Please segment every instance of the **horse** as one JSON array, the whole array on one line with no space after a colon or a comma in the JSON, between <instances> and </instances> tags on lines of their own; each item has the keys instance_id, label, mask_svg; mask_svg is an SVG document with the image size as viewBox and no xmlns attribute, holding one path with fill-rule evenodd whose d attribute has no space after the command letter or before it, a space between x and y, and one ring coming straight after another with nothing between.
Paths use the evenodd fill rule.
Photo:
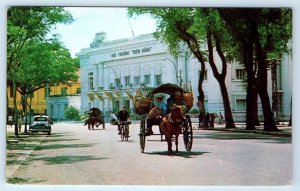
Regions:
<instances>
[{"instance_id":1,"label":"horse","mask_svg":"<svg viewBox=\"0 0 300 191\"><path fill-rule=\"evenodd\" d=\"M181 130L181 125L184 118L183 119L182 111L182 107L180 106L174 106L176 107L172 107L170 113L168 114L164 117L163 118L159 125L161 132L163 132L165 134L168 147L168 152L170 155L173 151L172 150L172 138L174 134L175 136L176 153L177 151L178 153L178 137Z\"/></svg>"},{"instance_id":2,"label":"horse","mask_svg":"<svg viewBox=\"0 0 300 191\"><path fill-rule=\"evenodd\" d=\"M91 130L91 129L94 130L94 126L96 125L97 127L101 124L103 124L103 130L105 127L103 117L103 115L100 109L93 107L95 108L91 108L88 113L89 117L88 118L85 122L84 126L87 125L88 125L88 129Z\"/></svg>"}]
</instances>

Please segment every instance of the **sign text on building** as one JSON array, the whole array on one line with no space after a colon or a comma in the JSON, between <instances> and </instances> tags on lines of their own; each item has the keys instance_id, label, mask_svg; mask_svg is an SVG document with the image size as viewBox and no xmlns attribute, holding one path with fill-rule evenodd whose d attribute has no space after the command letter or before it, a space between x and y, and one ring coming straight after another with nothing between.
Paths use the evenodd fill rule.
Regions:
<instances>
[{"instance_id":1,"label":"sign text on building","mask_svg":"<svg viewBox=\"0 0 300 191\"><path fill-rule=\"evenodd\" d=\"M137 54L149 52L151 51L152 47L144 47L146 48L137 49L129 50L131 51L127 50L111 54L111 57L115 58L116 57L128 56L132 54L134 55Z\"/></svg>"}]
</instances>

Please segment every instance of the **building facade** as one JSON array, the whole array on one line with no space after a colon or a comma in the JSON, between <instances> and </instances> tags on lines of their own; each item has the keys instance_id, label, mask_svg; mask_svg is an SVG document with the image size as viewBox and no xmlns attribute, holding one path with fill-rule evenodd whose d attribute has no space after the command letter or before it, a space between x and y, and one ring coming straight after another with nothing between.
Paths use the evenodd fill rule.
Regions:
<instances>
[{"instance_id":1,"label":"building facade","mask_svg":"<svg viewBox=\"0 0 300 191\"><path fill-rule=\"evenodd\" d=\"M94 40L89 48L85 48L76 54L80 59L81 81L81 112L85 112L92 107L97 107L106 113L118 111L122 105L128 105L133 112L133 99L141 83L145 84L148 87L153 88L165 83L171 83L179 85L186 84L192 87L194 95L194 103L197 102L198 91L197 90L200 71L200 63L189 52L187 48L183 48L177 57L172 56L168 51L168 47L163 43L155 39L152 34L143 35L132 38L109 41L105 41L106 33L97 33ZM246 109L246 94L243 81L245 74L244 66L237 63L229 63L227 72L226 83L232 110L235 121L245 121ZM275 90L281 95L277 97L280 105L278 115L282 116L286 119L289 115L291 111L291 90L292 92L291 79L292 64L290 56L286 56L281 62L276 62L277 67L276 70L277 75L276 82L280 84L286 83L288 86L277 86ZM203 88L205 92L205 106L207 112L224 113L222 98L218 83L213 74L208 63L206 63L205 79L203 83ZM272 83L270 76L269 88L269 96L273 95ZM221 70L221 62L217 60L216 64L219 70ZM259 115L263 114L259 104ZM270 68L269 76L273 73ZM196 109L196 104L191 110Z\"/></svg>"},{"instance_id":2,"label":"building facade","mask_svg":"<svg viewBox=\"0 0 300 191\"><path fill-rule=\"evenodd\" d=\"M59 85L43 88L42 88L34 92L31 103L31 112L33 115L38 114L45 114L50 115L56 120L60 120L64 118L64 112L67 107L73 106L79 110L80 108L80 84L79 80L75 84L75 82L70 85L58 84ZM13 95L12 90L10 86L7 87L8 99L8 115L12 114L14 105L13 104ZM17 104L17 108L20 112L22 110L21 95L17 91L16 100ZM28 97L28 103L30 102Z\"/></svg>"},{"instance_id":3,"label":"building facade","mask_svg":"<svg viewBox=\"0 0 300 191\"><path fill-rule=\"evenodd\" d=\"M55 120L63 120L65 111L68 107L73 107L79 110L80 110L80 100L81 94L80 83L78 79L78 82L74 82L70 85L60 84L56 86L52 86L48 89L46 91L47 94L46 99L47 109L46 111L47 115L51 116Z\"/></svg>"}]
</instances>

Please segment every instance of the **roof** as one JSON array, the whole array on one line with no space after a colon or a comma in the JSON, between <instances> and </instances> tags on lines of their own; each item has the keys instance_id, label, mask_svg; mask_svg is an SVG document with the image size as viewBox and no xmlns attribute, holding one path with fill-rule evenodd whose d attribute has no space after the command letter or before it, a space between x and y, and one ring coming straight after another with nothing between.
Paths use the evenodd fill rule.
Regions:
<instances>
[{"instance_id":1,"label":"roof","mask_svg":"<svg viewBox=\"0 0 300 191\"><path fill-rule=\"evenodd\" d=\"M49 118L49 116L45 115L37 115L32 118L41 117Z\"/></svg>"},{"instance_id":2,"label":"roof","mask_svg":"<svg viewBox=\"0 0 300 191\"><path fill-rule=\"evenodd\" d=\"M179 92L187 93L187 91L184 91L182 88L175 84L167 83L165 84L163 84L157 87L148 93L147 97L152 97L155 95L153 94L161 93L165 93L170 95L174 95L176 91L181 91Z\"/></svg>"}]
</instances>

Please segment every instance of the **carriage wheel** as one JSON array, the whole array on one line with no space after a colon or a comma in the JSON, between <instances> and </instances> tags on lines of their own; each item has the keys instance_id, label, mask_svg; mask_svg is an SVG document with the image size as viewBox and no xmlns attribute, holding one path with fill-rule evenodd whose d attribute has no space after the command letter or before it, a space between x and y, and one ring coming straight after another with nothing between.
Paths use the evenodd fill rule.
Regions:
<instances>
[{"instance_id":1,"label":"carriage wheel","mask_svg":"<svg viewBox=\"0 0 300 191\"><path fill-rule=\"evenodd\" d=\"M140 148L142 153L144 152L145 144L145 120L144 117L141 121L140 126L140 135L139 133L140 139Z\"/></svg>"},{"instance_id":2,"label":"carriage wheel","mask_svg":"<svg viewBox=\"0 0 300 191\"><path fill-rule=\"evenodd\" d=\"M193 139L192 125L190 117L187 115L186 114L186 118L184 122L183 123L183 136L185 147L187 151L190 151L192 147Z\"/></svg>"},{"instance_id":3,"label":"carriage wheel","mask_svg":"<svg viewBox=\"0 0 300 191\"><path fill-rule=\"evenodd\" d=\"M124 125L120 125L122 126L119 128L121 128L121 132L120 137L121 135L121 140L124 141L125 137L125 132Z\"/></svg>"}]
</instances>

